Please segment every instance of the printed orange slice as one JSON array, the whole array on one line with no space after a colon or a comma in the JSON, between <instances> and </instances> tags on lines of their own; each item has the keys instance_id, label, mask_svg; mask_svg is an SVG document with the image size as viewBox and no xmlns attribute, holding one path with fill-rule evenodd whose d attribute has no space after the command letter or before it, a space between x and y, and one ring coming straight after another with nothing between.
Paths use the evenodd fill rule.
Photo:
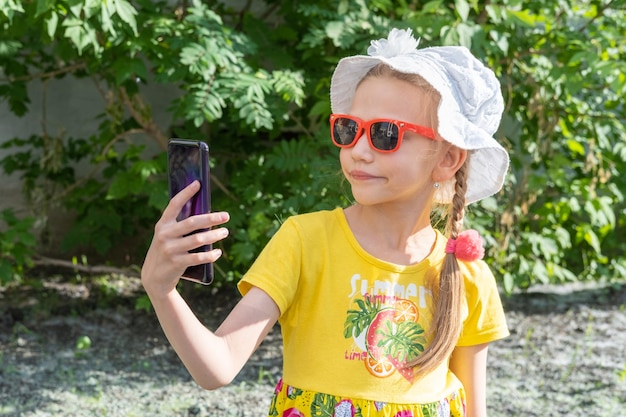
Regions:
<instances>
[{"instance_id":1,"label":"printed orange slice","mask_svg":"<svg viewBox=\"0 0 626 417\"><path fill-rule=\"evenodd\" d=\"M383 355L382 355L377 359L369 355L365 361L366 367L371 374L376 377L383 378L387 377L391 375L395 372L395 368L389 358Z\"/></svg>"},{"instance_id":2,"label":"printed orange slice","mask_svg":"<svg viewBox=\"0 0 626 417\"><path fill-rule=\"evenodd\" d=\"M394 304L395 313L394 317L394 321L397 323L408 321L413 322L417 322L419 318L419 311L416 305L411 301L407 299L398 299Z\"/></svg>"}]
</instances>

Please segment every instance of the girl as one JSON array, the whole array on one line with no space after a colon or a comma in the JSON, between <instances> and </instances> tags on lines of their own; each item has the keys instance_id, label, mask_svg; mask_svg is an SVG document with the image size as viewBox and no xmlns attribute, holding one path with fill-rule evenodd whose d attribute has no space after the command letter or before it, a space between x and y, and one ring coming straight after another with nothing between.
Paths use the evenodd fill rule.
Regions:
<instances>
[{"instance_id":1,"label":"girl","mask_svg":"<svg viewBox=\"0 0 626 417\"><path fill-rule=\"evenodd\" d=\"M284 347L283 377L276 388L269 412L269 416L486 416L486 367L488 343L509 335L494 277L483 260L481 241L474 231L462 231L465 205L500 191L508 165L508 154L493 138L504 107L496 76L462 47L439 47L420 49L410 30L393 30L388 38L372 42L367 55L344 58L339 63L331 80L331 139L340 149L342 171L351 186L355 205L288 218L238 285L243 298L214 333L202 325L176 290L178 280L186 266L215 261L221 254L218 248L208 253L187 253L190 249L226 238L228 230L217 226L228 221L228 213L216 212L176 222L176 215L199 187L195 182L171 200L155 228L155 235L142 270L142 281L167 337L197 383L208 390L224 386L232 380L276 322L280 322ZM448 208L446 237L432 227L430 217L437 204ZM206 228L211 231L188 235L192 231Z\"/></svg>"}]
</instances>

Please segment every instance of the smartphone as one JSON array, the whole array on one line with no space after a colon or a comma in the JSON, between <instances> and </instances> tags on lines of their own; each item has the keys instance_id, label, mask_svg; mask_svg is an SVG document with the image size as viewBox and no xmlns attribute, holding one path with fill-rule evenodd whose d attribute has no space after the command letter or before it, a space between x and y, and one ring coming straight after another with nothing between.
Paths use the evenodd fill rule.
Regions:
<instances>
[{"instance_id":1,"label":"smartphone","mask_svg":"<svg viewBox=\"0 0 626 417\"><path fill-rule=\"evenodd\" d=\"M177 217L178 222L191 216L209 213L211 209L210 189L209 150L208 145L201 141L174 138L169 140L167 149L169 189L170 199L195 180L199 181L201 185L200 190L186 203ZM211 263L187 267L182 277L186 279L206 285L210 284L213 280L213 267ZM204 245L189 252L208 251L212 249L212 245ZM197 233L207 229L192 232Z\"/></svg>"}]
</instances>

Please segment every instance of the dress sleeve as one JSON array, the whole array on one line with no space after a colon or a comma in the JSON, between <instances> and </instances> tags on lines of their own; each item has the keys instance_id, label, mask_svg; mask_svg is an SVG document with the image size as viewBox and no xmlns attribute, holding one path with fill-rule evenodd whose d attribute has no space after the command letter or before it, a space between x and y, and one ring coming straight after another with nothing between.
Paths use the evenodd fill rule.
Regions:
<instances>
[{"instance_id":1,"label":"dress sleeve","mask_svg":"<svg viewBox=\"0 0 626 417\"><path fill-rule=\"evenodd\" d=\"M500 296L494 276L486 263L482 261L467 263L461 263L461 270L465 278L465 287L467 307L467 316L463 323L463 328L457 346L471 346L491 342L508 336L509 332Z\"/></svg>"},{"instance_id":2,"label":"dress sleeve","mask_svg":"<svg viewBox=\"0 0 626 417\"><path fill-rule=\"evenodd\" d=\"M302 259L302 243L300 234L295 221L288 218L267 244L246 274L242 278L238 284L238 288L241 294L245 295L253 286L261 289L267 293L278 306L282 316L291 304L298 286Z\"/></svg>"}]
</instances>

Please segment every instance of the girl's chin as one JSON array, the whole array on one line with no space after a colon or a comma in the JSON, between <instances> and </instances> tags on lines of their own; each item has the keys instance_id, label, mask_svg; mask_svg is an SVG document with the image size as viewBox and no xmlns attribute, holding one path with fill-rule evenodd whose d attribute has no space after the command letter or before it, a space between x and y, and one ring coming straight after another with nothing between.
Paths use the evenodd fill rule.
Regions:
<instances>
[{"instance_id":1,"label":"girl's chin","mask_svg":"<svg viewBox=\"0 0 626 417\"><path fill-rule=\"evenodd\" d=\"M354 201L358 204L364 206L371 206L385 203L390 201L382 198L380 194L373 191L368 192L364 191L356 190L352 189L352 194Z\"/></svg>"}]
</instances>

